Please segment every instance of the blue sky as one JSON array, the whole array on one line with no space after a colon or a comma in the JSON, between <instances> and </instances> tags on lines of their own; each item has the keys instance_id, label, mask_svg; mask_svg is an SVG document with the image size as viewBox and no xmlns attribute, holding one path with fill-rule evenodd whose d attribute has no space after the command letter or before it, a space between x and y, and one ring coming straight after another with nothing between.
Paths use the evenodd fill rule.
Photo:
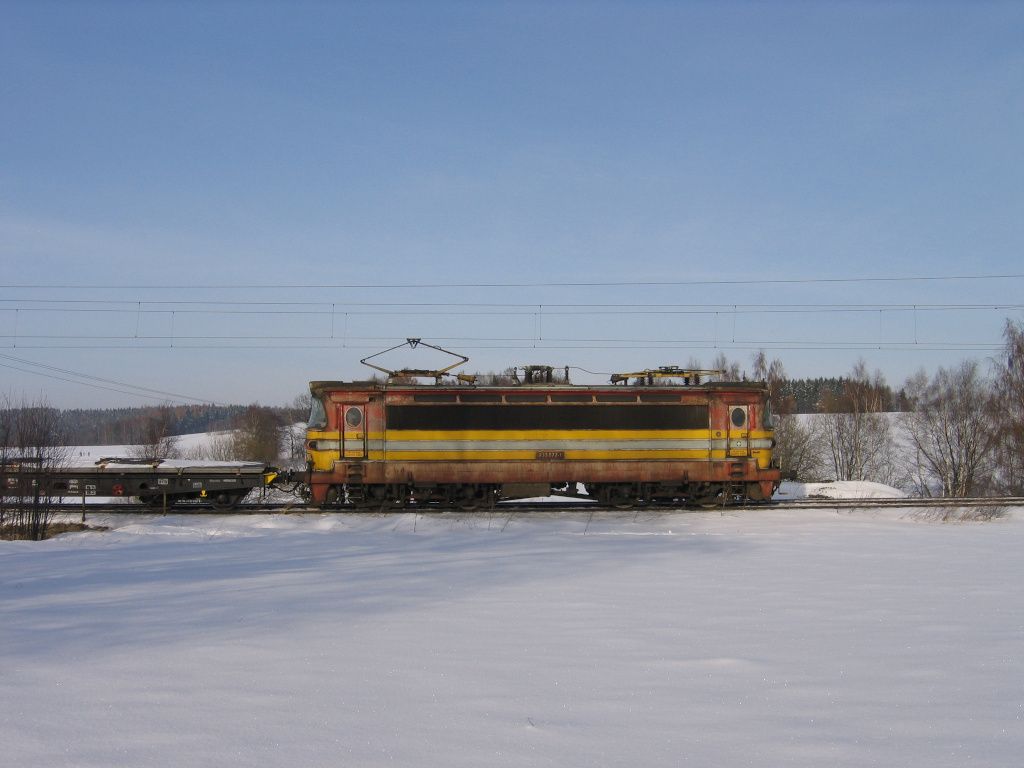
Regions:
<instances>
[{"instance_id":1,"label":"blue sky","mask_svg":"<svg viewBox=\"0 0 1024 768\"><path fill-rule=\"evenodd\" d=\"M761 283L765 280L1024 274L1024 6L1018 3L106 3L0 2L0 354L0 363L28 369L0 368L0 391L43 393L57 405L109 405L147 400L39 376L25 361L220 402L285 402L310 380L361 376L358 358L414 335L467 351L480 371L536 361L606 371L712 359L719 350L746 363L755 347L766 346L794 375L840 375L861 357L897 383L916 369L989 356L1006 317L1021 319L1022 279L840 283ZM729 308L756 304L783 307L871 305L856 312L767 313ZM433 286L453 283L491 288L351 288L355 285ZM896 311L893 304L978 307ZM659 314L636 314L652 303L672 307Z\"/></svg>"}]
</instances>

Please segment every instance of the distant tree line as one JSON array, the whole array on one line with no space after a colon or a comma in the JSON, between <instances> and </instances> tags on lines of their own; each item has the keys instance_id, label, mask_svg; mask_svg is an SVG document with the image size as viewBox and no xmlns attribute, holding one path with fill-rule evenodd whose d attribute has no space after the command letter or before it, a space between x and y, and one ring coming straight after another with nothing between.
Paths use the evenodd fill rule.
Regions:
<instances>
[{"instance_id":1,"label":"distant tree line","mask_svg":"<svg viewBox=\"0 0 1024 768\"><path fill-rule=\"evenodd\" d=\"M60 412L68 438L74 445L109 445L141 443L152 419L156 418L165 423L170 435L178 435L217 431L229 429L246 408L241 405L162 405L103 409L65 409Z\"/></svg>"},{"instance_id":2,"label":"distant tree line","mask_svg":"<svg viewBox=\"0 0 1024 768\"><path fill-rule=\"evenodd\" d=\"M246 412L254 406L243 405L165 405L100 409L64 409L59 411L65 433L71 444L88 445L140 444L152 441L154 430L169 436L221 431L233 429L246 418ZM308 414L308 405L304 403L287 406L259 406L285 420L304 421Z\"/></svg>"},{"instance_id":3,"label":"distant tree line","mask_svg":"<svg viewBox=\"0 0 1024 768\"><path fill-rule=\"evenodd\" d=\"M779 406L784 413L805 414L820 412L823 403L831 399L842 398L844 393L852 383L849 377L818 377L814 378L786 379L779 382L778 389ZM883 410L887 412L900 412L909 410L911 405L904 389L895 390L883 381L878 384L878 394Z\"/></svg>"},{"instance_id":4,"label":"distant tree line","mask_svg":"<svg viewBox=\"0 0 1024 768\"><path fill-rule=\"evenodd\" d=\"M165 405L128 408L96 409L56 409L43 402L15 402L8 395L0 408L0 445L9 455L15 444L23 444L29 425L39 422L43 413L58 432L46 436L47 441L59 440L61 445L130 445L136 457L145 457L264 461L269 464L291 463L299 455L302 441L295 436L292 425L306 421L309 409L309 395L302 395L289 406L235 405ZM197 433L224 433L213 437L210 444L187 453L179 445L179 436Z\"/></svg>"}]
</instances>

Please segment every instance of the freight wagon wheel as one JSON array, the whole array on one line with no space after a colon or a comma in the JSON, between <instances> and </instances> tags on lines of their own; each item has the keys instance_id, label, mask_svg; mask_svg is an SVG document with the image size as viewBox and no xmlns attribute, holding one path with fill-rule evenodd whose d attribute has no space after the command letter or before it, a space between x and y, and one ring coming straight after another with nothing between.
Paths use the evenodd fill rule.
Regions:
<instances>
[{"instance_id":1,"label":"freight wagon wheel","mask_svg":"<svg viewBox=\"0 0 1024 768\"><path fill-rule=\"evenodd\" d=\"M234 508L246 494L238 492L223 492L207 496L207 499L212 505L215 510L229 510Z\"/></svg>"}]
</instances>

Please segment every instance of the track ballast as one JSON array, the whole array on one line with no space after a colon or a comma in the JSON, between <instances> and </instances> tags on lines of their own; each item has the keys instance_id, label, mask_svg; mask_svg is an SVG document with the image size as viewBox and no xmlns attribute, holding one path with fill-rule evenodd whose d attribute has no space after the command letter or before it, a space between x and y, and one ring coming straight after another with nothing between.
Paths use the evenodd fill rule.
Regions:
<instances>
[{"instance_id":1,"label":"track ballast","mask_svg":"<svg viewBox=\"0 0 1024 768\"><path fill-rule=\"evenodd\" d=\"M1011 507L1024 506L1024 497L975 497L971 498L905 498L827 499L807 498L756 503L706 506L690 506L678 504L621 506L613 507L586 501L517 501L501 502L495 506L470 509L453 506L432 504L397 506L348 506L322 508L299 502L242 503L230 510L220 509L200 502L182 503L163 509L150 504L123 502L61 505L57 511L62 514L230 514L369 513L373 514L410 512L428 514L454 513L537 512L561 513L580 512L687 512L751 510L832 509L935 508L986 507Z\"/></svg>"}]
</instances>

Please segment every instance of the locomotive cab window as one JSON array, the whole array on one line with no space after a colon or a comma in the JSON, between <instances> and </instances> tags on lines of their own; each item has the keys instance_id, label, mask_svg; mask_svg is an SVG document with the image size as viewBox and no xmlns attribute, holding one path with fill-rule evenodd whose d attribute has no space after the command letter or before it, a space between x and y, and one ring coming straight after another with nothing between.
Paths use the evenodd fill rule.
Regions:
<instances>
[{"instance_id":1,"label":"locomotive cab window","mask_svg":"<svg viewBox=\"0 0 1024 768\"><path fill-rule=\"evenodd\" d=\"M308 420L308 427L312 429L319 429L327 426L327 415L322 401L317 398L313 398L311 402L311 408Z\"/></svg>"},{"instance_id":2,"label":"locomotive cab window","mask_svg":"<svg viewBox=\"0 0 1024 768\"><path fill-rule=\"evenodd\" d=\"M744 427L747 421L747 417L746 408L741 406L733 407L731 411L731 420L733 425L738 428Z\"/></svg>"},{"instance_id":3,"label":"locomotive cab window","mask_svg":"<svg viewBox=\"0 0 1024 768\"><path fill-rule=\"evenodd\" d=\"M351 428L358 428L362 422L362 413L359 408L351 407L353 408L348 408L345 414L345 423Z\"/></svg>"}]
</instances>

